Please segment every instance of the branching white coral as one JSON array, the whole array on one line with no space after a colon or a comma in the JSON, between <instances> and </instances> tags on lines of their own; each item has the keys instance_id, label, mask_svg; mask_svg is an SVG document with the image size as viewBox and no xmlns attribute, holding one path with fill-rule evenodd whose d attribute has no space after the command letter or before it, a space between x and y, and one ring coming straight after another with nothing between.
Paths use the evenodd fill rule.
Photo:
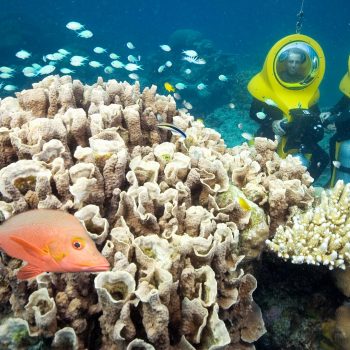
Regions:
<instances>
[{"instance_id":1,"label":"branching white coral","mask_svg":"<svg viewBox=\"0 0 350 350\"><path fill-rule=\"evenodd\" d=\"M304 212L294 215L290 224L284 227L278 227L276 234L272 240L266 240L267 246L285 260L291 259L292 263L298 264L303 263L318 265L326 265L331 269L338 268L345 269L350 263L350 184L344 185L344 181L338 181L333 189L322 192L320 203Z\"/></svg>"}]
</instances>

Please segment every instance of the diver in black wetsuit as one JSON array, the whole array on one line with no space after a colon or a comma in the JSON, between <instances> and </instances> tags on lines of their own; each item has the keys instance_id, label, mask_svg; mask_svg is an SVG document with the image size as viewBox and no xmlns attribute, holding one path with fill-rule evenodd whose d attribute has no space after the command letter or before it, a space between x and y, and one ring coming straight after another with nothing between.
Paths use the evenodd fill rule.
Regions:
<instances>
[{"instance_id":1,"label":"diver in black wetsuit","mask_svg":"<svg viewBox=\"0 0 350 350\"><path fill-rule=\"evenodd\" d=\"M328 154L317 144L324 137L324 129L320 117L320 111L317 105L319 97L319 85L322 80L325 68L325 60L321 47L310 37L306 43L305 37L298 34L293 34L278 41L270 50L265 60L262 70L251 79L248 84L248 90L253 98L250 110L250 117L260 125L255 135L272 139L278 136L278 143L277 152L282 159L290 154L299 158L308 169L311 175L315 180L319 177L329 162Z\"/></svg>"},{"instance_id":2,"label":"diver in black wetsuit","mask_svg":"<svg viewBox=\"0 0 350 350\"><path fill-rule=\"evenodd\" d=\"M347 71L340 82L339 86L342 96L336 105L327 112L321 113L321 119L326 127L331 130L336 130L335 134L331 137L329 145L330 149L330 156L332 160L331 165L331 178L329 182L329 186L333 186L337 180L342 180L346 183L350 183L350 55L348 61L348 67Z\"/></svg>"},{"instance_id":3,"label":"diver in black wetsuit","mask_svg":"<svg viewBox=\"0 0 350 350\"><path fill-rule=\"evenodd\" d=\"M324 132L320 117L320 111L317 104L310 107L308 111L312 117L303 115L303 110L296 109L290 112L294 114L294 121L289 123L284 117L282 112L278 107L269 105L254 98L250 110L250 117L260 125L259 129L255 132L255 137L266 137L271 139L275 139L275 135L280 136L287 135L289 142L288 148L293 149L298 149L300 153L305 154L311 153L312 155L310 164L308 170L313 178L316 180L327 166L329 162L329 155L317 144L324 137ZM267 116L263 119L258 118L257 113L262 112Z\"/></svg>"},{"instance_id":4,"label":"diver in black wetsuit","mask_svg":"<svg viewBox=\"0 0 350 350\"><path fill-rule=\"evenodd\" d=\"M272 123L275 121L282 120L283 118L283 112L277 107L269 105L254 98L253 99L250 109L250 118L257 122L260 125L254 136L257 137L265 137L271 139L275 139L275 134L272 127ZM257 118L257 113L262 112L267 116L263 119Z\"/></svg>"},{"instance_id":5,"label":"diver in black wetsuit","mask_svg":"<svg viewBox=\"0 0 350 350\"><path fill-rule=\"evenodd\" d=\"M325 126L331 130L335 128L336 132L330 139L329 144L329 150L332 163L331 164L331 171L333 172L334 163L332 162L336 160L336 144L345 141L350 140L350 97L344 94L337 104L327 112L321 114L323 121L324 126ZM350 168L340 164L338 168L341 172L350 173Z\"/></svg>"}]
</instances>

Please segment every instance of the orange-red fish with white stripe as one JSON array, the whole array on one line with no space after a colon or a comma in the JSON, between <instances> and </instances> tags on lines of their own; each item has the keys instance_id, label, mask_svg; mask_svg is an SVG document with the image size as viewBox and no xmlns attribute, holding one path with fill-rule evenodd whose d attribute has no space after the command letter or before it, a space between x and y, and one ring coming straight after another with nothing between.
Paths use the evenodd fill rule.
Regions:
<instances>
[{"instance_id":1,"label":"orange-red fish with white stripe","mask_svg":"<svg viewBox=\"0 0 350 350\"><path fill-rule=\"evenodd\" d=\"M21 268L16 276L20 279L27 279L32 278L43 272L96 272L109 270L109 264L105 257L98 251L94 243L79 220L72 215L64 211L47 209L37 209L15 215L4 222L0 227L0 248L11 256L26 261L28 264Z\"/></svg>"}]
</instances>

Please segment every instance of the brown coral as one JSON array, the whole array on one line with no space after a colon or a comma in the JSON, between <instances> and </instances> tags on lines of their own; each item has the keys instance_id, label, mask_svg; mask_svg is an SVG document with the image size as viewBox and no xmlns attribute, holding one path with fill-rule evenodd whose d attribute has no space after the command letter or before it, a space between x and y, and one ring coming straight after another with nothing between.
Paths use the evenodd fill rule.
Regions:
<instances>
[{"instance_id":1,"label":"brown coral","mask_svg":"<svg viewBox=\"0 0 350 350\"><path fill-rule=\"evenodd\" d=\"M1 194L8 203L2 202L1 209L6 217L29 208L48 207L68 210L78 216L112 266L111 277L99 284L104 274L52 274L39 276L36 283L16 285L12 267L18 267L13 259L6 260L4 273L10 287L3 290L3 303L8 304L10 288L13 294L9 307L16 316L23 317L23 308L38 285L48 290L48 300L53 299L57 309L57 325L49 325L45 331L55 333L53 347L66 338L80 348L97 346L93 339L87 344L89 329L99 330L100 349L131 349L140 346L151 349L231 347L248 349L265 332L260 311L252 296L257 281L241 269L241 262L258 256L263 249L264 238L267 233L266 215L271 217L271 227L286 220L292 206L307 206L312 199L310 184L303 167L292 159L281 160L275 153L276 144L265 139L256 139L255 148L245 145L232 149L227 149L220 135L177 109L173 97L158 95L156 85L141 91L139 83L133 85L112 80L105 83L101 77L90 87L68 77L50 76L33 85L33 89L19 94L18 100L6 98L0 103L1 126L5 127L0 144L7 152L0 164L4 177L0 183ZM188 137L184 140L157 127L158 118L186 130ZM18 170L24 162L31 162L28 174ZM241 205L238 197L247 202L250 209ZM259 212L251 201L265 207ZM30 328L35 327L35 316L30 319ZM90 209L95 216L82 215ZM240 191L231 194L234 185Z\"/></svg>"}]
</instances>

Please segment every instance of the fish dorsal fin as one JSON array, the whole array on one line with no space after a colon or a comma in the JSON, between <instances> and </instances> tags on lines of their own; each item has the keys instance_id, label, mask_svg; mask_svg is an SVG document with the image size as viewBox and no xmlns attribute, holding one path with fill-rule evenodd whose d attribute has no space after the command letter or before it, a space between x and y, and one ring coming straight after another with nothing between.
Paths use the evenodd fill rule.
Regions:
<instances>
[{"instance_id":1,"label":"fish dorsal fin","mask_svg":"<svg viewBox=\"0 0 350 350\"><path fill-rule=\"evenodd\" d=\"M41 249L28 242L22 238L17 236L12 235L11 234L10 239L20 245L28 254L37 259L43 257L48 256L49 254L49 250L44 248L45 249Z\"/></svg>"},{"instance_id":2,"label":"fish dorsal fin","mask_svg":"<svg viewBox=\"0 0 350 350\"><path fill-rule=\"evenodd\" d=\"M43 272L44 272L43 270L36 266L29 264L21 268L17 274L17 278L21 280L29 279L34 277Z\"/></svg>"}]
</instances>

